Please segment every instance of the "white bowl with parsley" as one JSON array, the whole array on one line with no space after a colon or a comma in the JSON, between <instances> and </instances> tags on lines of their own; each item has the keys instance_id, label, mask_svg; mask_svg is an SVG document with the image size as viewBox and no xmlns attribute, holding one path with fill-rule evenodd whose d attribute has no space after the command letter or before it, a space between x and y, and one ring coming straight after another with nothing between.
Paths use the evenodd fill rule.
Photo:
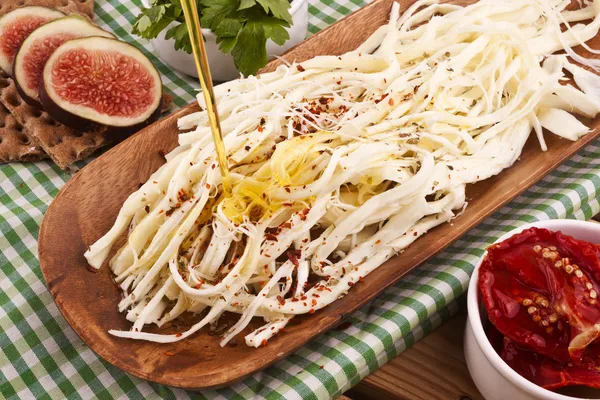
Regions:
<instances>
[{"instance_id":1,"label":"white bowl with parsley","mask_svg":"<svg viewBox=\"0 0 600 400\"><path fill-rule=\"evenodd\" d=\"M226 2L216 2L209 0L200 0L199 4L204 38L213 80L218 81L225 81L237 78L242 71L245 75L253 74L271 58L280 54L304 40L308 32L308 0L237 0L241 4L245 4L245 10L224 9L223 4L235 4L236 0ZM192 55L189 40L181 11L172 0L141 0L143 7L142 12L134 25L133 33L149 39L158 57L173 69L188 75L198 77ZM223 46L225 53L218 48Z\"/></svg>"}]
</instances>

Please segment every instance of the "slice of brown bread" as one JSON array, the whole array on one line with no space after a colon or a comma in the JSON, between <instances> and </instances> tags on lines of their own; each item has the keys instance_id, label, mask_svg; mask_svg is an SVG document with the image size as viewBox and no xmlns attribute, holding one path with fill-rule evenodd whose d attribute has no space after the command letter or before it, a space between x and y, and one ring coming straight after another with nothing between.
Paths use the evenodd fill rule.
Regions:
<instances>
[{"instance_id":1,"label":"slice of brown bread","mask_svg":"<svg viewBox=\"0 0 600 400\"><path fill-rule=\"evenodd\" d=\"M77 13L85 15L93 19L94 11L94 0L0 0L0 16L11 11L16 8L27 6L42 6L60 10L66 14Z\"/></svg>"},{"instance_id":2,"label":"slice of brown bread","mask_svg":"<svg viewBox=\"0 0 600 400\"><path fill-rule=\"evenodd\" d=\"M20 124L15 119L4 106L0 104L0 163L16 162L37 161L48 157L45 152L36 144L35 140L29 133L27 129Z\"/></svg>"},{"instance_id":3,"label":"slice of brown bread","mask_svg":"<svg viewBox=\"0 0 600 400\"><path fill-rule=\"evenodd\" d=\"M23 102L17 92L13 81L6 75L0 73L0 101L14 117L18 123L25 127L39 145L52 159L60 168L64 169L75 162L85 158L101 147L109 143L102 129L96 131L82 132L67 127L57 122L46 113Z\"/></svg>"}]
</instances>

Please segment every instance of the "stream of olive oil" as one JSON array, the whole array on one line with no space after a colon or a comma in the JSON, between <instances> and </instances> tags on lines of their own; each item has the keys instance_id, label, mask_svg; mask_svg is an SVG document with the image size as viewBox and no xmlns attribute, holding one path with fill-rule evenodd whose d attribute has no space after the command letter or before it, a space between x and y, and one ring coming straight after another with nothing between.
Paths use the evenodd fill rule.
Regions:
<instances>
[{"instance_id":1,"label":"stream of olive oil","mask_svg":"<svg viewBox=\"0 0 600 400\"><path fill-rule=\"evenodd\" d=\"M222 136L220 121L213 88L211 74L202 35L197 7L196 0L181 0L181 2L188 30L190 36L194 59L199 77L209 119L221 174L222 176L223 190L226 196L231 196L231 183L226 152Z\"/></svg>"}]
</instances>

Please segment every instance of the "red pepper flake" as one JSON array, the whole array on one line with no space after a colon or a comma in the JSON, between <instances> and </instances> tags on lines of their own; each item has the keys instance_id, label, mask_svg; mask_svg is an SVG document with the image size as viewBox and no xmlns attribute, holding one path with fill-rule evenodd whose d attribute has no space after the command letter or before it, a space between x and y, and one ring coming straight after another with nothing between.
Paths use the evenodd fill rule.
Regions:
<instances>
[{"instance_id":1,"label":"red pepper flake","mask_svg":"<svg viewBox=\"0 0 600 400\"><path fill-rule=\"evenodd\" d=\"M320 365L320 367L318 368L323 369L324 367L324 365Z\"/></svg>"},{"instance_id":2,"label":"red pepper flake","mask_svg":"<svg viewBox=\"0 0 600 400\"><path fill-rule=\"evenodd\" d=\"M279 295L276 297L278 302L280 305L284 305L285 303L285 299L280 295Z\"/></svg>"},{"instance_id":3,"label":"red pepper flake","mask_svg":"<svg viewBox=\"0 0 600 400\"><path fill-rule=\"evenodd\" d=\"M203 283L203 281L199 281L199 283L198 283L193 287L196 289L198 289L202 287Z\"/></svg>"},{"instance_id":4,"label":"red pepper flake","mask_svg":"<svg viewBox=\"0 0 600 400\"><path fill-rule=\"evenodd\" d=\"M266 121L265 122L265 118L261 118L260 123L262 125L264 125Z\"/></svg>"},{"instance_id":5,"label":"red pepper flake","mask_svg":"<svg viewBox=\"0 0 600 400\"><path fill-rule=\"evenodd\" d=\"M261 343L261 346L264 347L267 345L267 339L263 339Z\"/></svg>"},{"instance_id":6,"label":"red pepper flake","mask_svg":"<svg viewBox=\"0 0 600 400\"><path fill-rule=\"evenodd\" d=\"M211 188L210 184L207 183L205 186L208 190L209 189Z\"/></svg>"},{"instance_id":7,"label":"red pepper flake","mask_svg":"<svg viewBox=\"0 0 600 400\"><path fill-rule=\"evenodd\" d=\"M377 240L376 243L376 244L380 244L381 242L381 240Z\"/></svg>"},{"instance_id":8,"label":"red pepper flake","mask_svg":"<svg viewBox=\"0 0 600 400\"><path fill-rule=\"evenodd\" d=\"M260 124L257 129L259 133L260 132L263 132L264 129Z\"/></svg>"},{"instance_id":9,"label":"red pepper flake","mask_svg":"<svg viewBox=\"0 0 600 400\"><path fill-rule=\"evenodd\" d=\"M314 309L311 309L307 312L311 314L315 313L315 310Z\"/></svg>"},{"instance_id":10,"label":"red pepper flake","mask_svg":"<svg viewBox=\"0 0 600 400\"><path fill-rule=\"evenodd\" d=\"M184 334L181 333L178 333L177 332L176 337L180 337Z\"/></svg>"},{"instance_id":11,"label":"red pepper flake","mask_svg":"<svg viewBox=\"0 0 600 400\"><path fill-rule=\"evenodd\" d=\"M300 72L304 72L305 70L301 65L297 65L297 70Z\"/></svg>"},{"instance_id":12,"label":"red pepper flake","mask_svg":"<svg viewBox=\"0 0 600 400\"><path fill-rule=\"evenodd\" d=\"M302 300L306 300L307 298L307 296L306 295L302 295L300 299Z\"/></svg>"},{"instance_id":13,"label":"red pepper flake","mask_svg":"<svg viewBox=\"0 0 600 400\"><path fill-rule=\"evenodd\" d=\"M386 93L382 95L380 99L376 99L374 102L376 103L374 104L377 104L385 99L388 95L387 93Z\"/></svg>"},{"instance_id":14,"label":"red pepper flake","mask_svg":"<svg viewBox=\"0 0 600 400\"><path fill-rule=\"evenodd\" d=\"M211 167L211 169L215 169L216 168L216 164L212 164Z\"/></svg>"},{"instance_id":15,"label":"red pepper flake","mask_svg":"<svg viewBox=\"0 0 600 400\"><path fill-rule=\"evenodd\" d=\"M176 353L169 351L168 351L164 353L166 356L172 356Z\"/></svg>"},{"instance_id":16,"label":"red pepper flake","mask_svg":"<svg viewBox=\"0 0 600 400\"><path fill-rule=\"evenodd\" d=\"M293 251L288 251L287 254L288 258L296 267L299 266L299 260L298 260L301 256L301 251L299 250L295 250Z\"/></svg>"},{"instance_id":17,"label":"red pepper flake","mask_svg":"<svg viewBox=\"0 0 600 400\"><path fill-rule=\"evenodd\" d=\"M268 233L265 236L266 240L274 241L276 242L278 241L277 237L274 234Z\"/></svg>"},{"instance_id":18,"label":"red pepper flake","mask_svg":"<svg viewBox=\"0 0 600 400\"><path fill-rule=\"evenodd\" d=\"M313 298L311 304L313 307L317 305L317 301L314 299Z\"/></svg>"},{"instance_id":19,"label":"red pepper flake","mask_svg":"<svg viewBox=\"0 0 600 400\"><path fill-rule=\"evenodd\" d=\"M147 205L145 206L145 210L148 214L150 212L150 208L149 205Z\"/></svg>"},{"instance_id":20,"label":"red pepper flake","mask_svg":"<svg viewBox=\"0 0 600 400\"><path fill-rule=\"evenodd\" d=\"M350 287L354 286L354 283L350 281L349 283L348 281L348 286Z\"/></svg>"},{"instance_id":21,"label":"red pepper flake","mask_svg":"<svg viewBox=\"0 0 600 400\"><path fill-rule=\"evenodd\" d=\"M250 151L251 147L249 146L245 146L245 150L248 151Z\"/></svg>"},{"instance_id":22,"label":"red pepper flake","mask_svg":"<svg viewBox=\"0 0 600 400\"><path fill-rule=\"evenodd\" d=\"M341 81L337 81L336 84L339 85L341 84Z\"/></svg>"},{"instance_id":23,"label":"red pepper flake","mask_svg":"<svg viewBox=\"0 0 600 400\"><path fill-rule=\"evenodd\" d=\"M413 236L417 236L418 234L419 233L415 232L414 231Z\"/></svg>"},{"instance_id":24,"label":"red pepper flake","mask_svg":"<svg viewBox=\"0 0 600 400\"><path fill-rule=\"evenodd\" d=\"M292 192L291 191L289 187L285 187L284 190L288 193Z\"/></svg>"},{"instance_id":25,"label":"red pepper flake","mask_svg":"<svg viewBox=\"0 0 600 400\"><path fill-rule=\"evenodd\" d=\"M388 103L390 106L394 106L394 102L393 98L390 98L388 102Z\"/></svg>"}]
</instances>

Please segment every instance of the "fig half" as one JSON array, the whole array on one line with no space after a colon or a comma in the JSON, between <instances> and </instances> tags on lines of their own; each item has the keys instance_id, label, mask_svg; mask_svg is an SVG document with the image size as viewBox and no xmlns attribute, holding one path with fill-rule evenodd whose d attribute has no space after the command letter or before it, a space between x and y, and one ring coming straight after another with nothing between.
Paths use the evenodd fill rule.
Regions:
<instances>
[{"instance_id":1,"label":"fig half","mask_svg":"<svg viewBox=\"0 0 600 400\"><path fill-rule=\"evenodd\" d=\"M53 10L49 8L36 6L29 6L18 8L0 17L0 69L9 75L12 75L12 65L15 56L22 43L30 33L42 25L53 20L64 17L65 14L57 10Z\"/></svg>"},{"instance_id":2,"label":"fig half","mask_svg":"<svg viewBox=\"0 0 600 400\"><path fill-rule=\"evenodd\" d=\"M114 36L93 24L86 18L78 15L71 15L47 23L34 30L23 42L14 59L13 66L13 76L17 90L25 102L36 107L41 107L39 100L39 83L47 60L57 47L69 40L90 36L101 36L114 38Z\"/></svg>"},{"instance_id":3,"label":"fig half","mask_svg":"<svg viewBox=\"0 0 600 400\"><path fill-rule=\"evenodd\" d=\"M159 74L149 59L136 47L114 39L99 37L90 37L68 41L57 48L47 61L40 84L40 97L43 107L53 118L66 125L79 130L86 130L98 125L107 126L109 134L127 134L138 130L156 120L160 116L162 97L162 82Z\"/></svg>"}]
</instances>

